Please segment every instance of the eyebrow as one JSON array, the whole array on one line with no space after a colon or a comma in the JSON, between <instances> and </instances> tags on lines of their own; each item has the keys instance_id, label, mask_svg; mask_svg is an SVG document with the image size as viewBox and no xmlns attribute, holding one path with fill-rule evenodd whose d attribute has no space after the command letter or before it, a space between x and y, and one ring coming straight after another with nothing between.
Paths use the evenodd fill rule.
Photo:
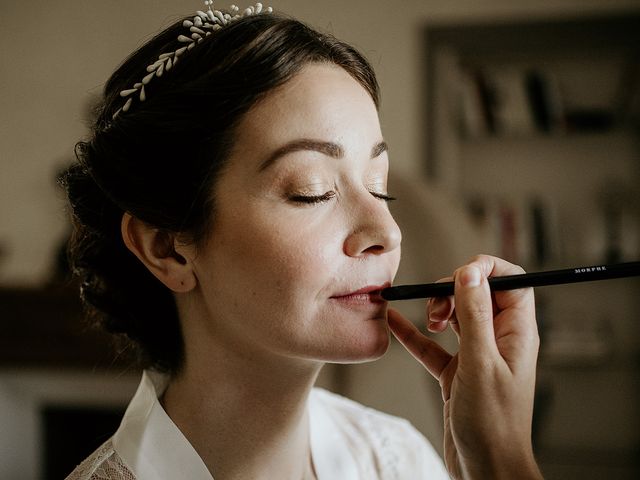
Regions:
<instances>
[{"instance_id":1,"label":"eyebrow","mask_svg":"<svg viewBox=\"0 0 640 480\"><path fill-rule=\"evenodd\" d=\"M269 157L260 164L259 171L263 171L272 165L280 158L288 154L299 151L315 151L336 159L340 159L344 157L344 150L342 146L336 143L303 138L294 140L287 143L270 154ZM376 158L384 152L388 150L388 146L385 141L381 141L374 146L371 151L371 159Z\"/></svg>"}]
</instances>

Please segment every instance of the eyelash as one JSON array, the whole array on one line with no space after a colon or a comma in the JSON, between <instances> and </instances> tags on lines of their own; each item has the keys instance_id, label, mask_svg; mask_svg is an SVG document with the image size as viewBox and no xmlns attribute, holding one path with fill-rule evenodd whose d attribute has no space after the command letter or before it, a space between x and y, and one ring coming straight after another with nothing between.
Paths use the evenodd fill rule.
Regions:
<instances>
[{"instance_id":1,"label":"eyelash","mask_svg":"<svg viewBox=\"0 0 640 480\"><path fill-rule=\"evenodd\" d=\"M333 198L337 194L333 191L329 191L321 195L313 196L296 195L288 198L294 202L308 204L313 204L322 203L328 201ZM372 196L378 199L382 200L386 202L390 202L396 200L396 198L388 195L376 192L370 192Z\"/></svg>"}]
</instances>

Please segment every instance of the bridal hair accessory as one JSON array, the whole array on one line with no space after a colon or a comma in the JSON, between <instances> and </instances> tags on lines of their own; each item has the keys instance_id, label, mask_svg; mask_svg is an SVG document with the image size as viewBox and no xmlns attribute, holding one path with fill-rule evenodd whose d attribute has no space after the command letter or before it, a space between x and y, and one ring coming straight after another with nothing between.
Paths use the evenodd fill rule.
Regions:
<instances>
[{"instance_id":1,"label":"bridal hair accessory","mask_svg":"<svg viewBox=\"0 0 640 480\"><path fill-rule=\"evenodd\" d=\"M124 105L115 112L112 118L116 118L120 112L127 112L131 106L133 100L136 94L141 102L146 100L145 86L155 77L160 77L177 63L180 56L194 47L213 32L222 28L242 18L263 13L272 13L272 7L263 8L262 3L256 3L255 6L250 6L240 13L239 8L235 5L230 6L230 13L226 13L219 10L212 10L213 0L205 0L204 4L208 8L206 12L198 10L192 20L183 20L183 26L189 30L190 35L180 34L177 39L183 46L174 51L160 54L157 60L146 67L147 74L142 78L141 82L135 83L132 88L120 91L120 96L127 99Z\"/></svg>"}]
</instances>

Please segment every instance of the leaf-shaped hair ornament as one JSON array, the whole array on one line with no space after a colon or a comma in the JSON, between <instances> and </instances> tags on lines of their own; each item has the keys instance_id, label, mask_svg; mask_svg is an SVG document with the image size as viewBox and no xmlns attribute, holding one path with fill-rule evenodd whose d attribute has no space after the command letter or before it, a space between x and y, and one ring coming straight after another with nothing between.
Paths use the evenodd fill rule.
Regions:
<instances>
[{"instance_id":1,"label":"leaf-shaped hair ornament","mask_svg":"<svg viewBox=\"0 0 640 480\"><path fill-rule=\"evenodd\" d=\"M205 0L204 3L207 8L206 12L198 10L192 20L183 20L183 27L187 30L176 39L183 45L174 51L160 54L155 62L146 67L147 73L140 82L135 83L132 88L122 90L119 95L127 100L113 115L113 119L123 112L127 112L131 107L133 101L136 97L143 103L146 99L145 86L155 78L161 76L172 69L184 53L192 49L206 37L228 25L242 18L263 13L269 13L273 11L271 7L263 8L262 3L257 3L253 6L248 7L242 11L235 5L231 5L228 13L212 9L213 0Z\"/></svg>"}]
</instances>

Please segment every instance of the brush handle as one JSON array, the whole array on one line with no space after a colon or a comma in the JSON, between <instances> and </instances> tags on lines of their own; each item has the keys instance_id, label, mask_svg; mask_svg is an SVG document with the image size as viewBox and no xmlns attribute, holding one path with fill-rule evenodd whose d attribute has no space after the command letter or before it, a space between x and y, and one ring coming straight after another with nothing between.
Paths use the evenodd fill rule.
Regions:
<instances>
[{"instance_id":1,"label":"brush handle","mask_svg":"<svg viewBox=\"0 0 640 480\"><path fill-rule=\"evenodd\" d=\"M558 270L537 272L489 278L488 283L492 291L499 291L523 288L575 283L636 276L640 276L640 261L616 264L569 268ZM386 300L403 300L436 297L441 296L450 296L454 294L454 282L398 286L386 288L381 291L382 297Z\"/></svg>"}]
</instances>

